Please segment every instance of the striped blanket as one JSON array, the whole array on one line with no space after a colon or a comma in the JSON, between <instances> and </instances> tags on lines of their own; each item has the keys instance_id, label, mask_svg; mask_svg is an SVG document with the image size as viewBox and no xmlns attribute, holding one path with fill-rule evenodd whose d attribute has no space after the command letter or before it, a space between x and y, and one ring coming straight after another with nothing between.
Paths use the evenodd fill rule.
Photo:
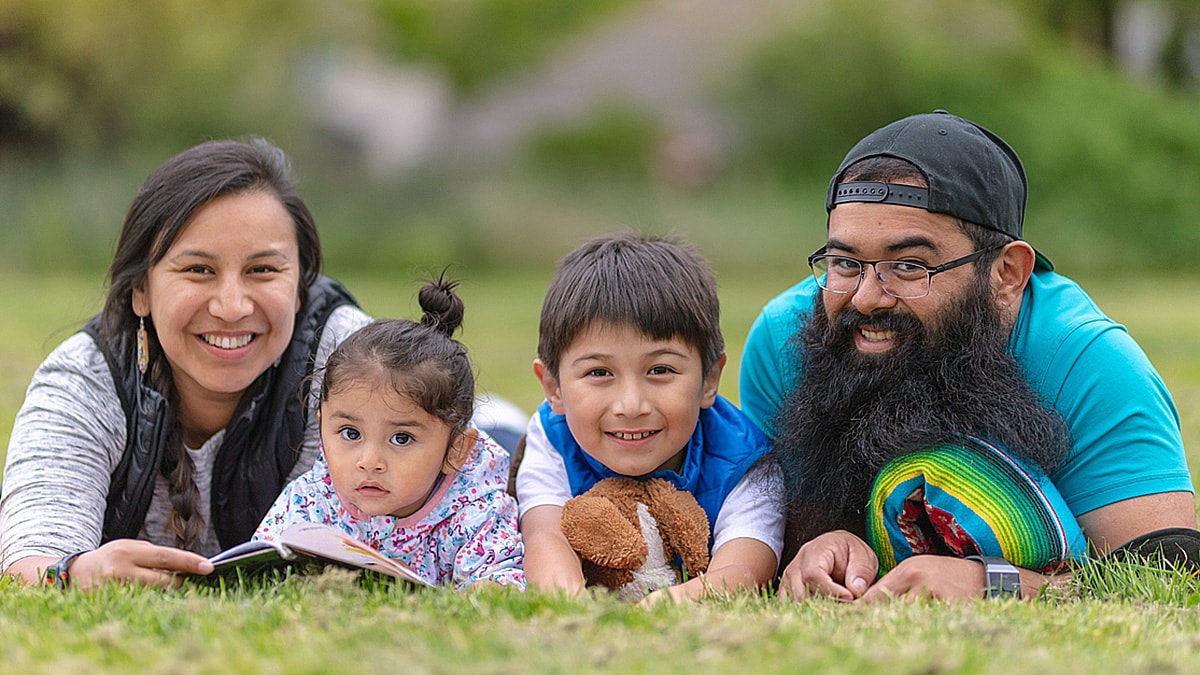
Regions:
<instances>
[{"instance_id":1,"label":"striped blanket","mask_svg":"<svg viewBox=\"0 0 1200 675\"><path fill-rule=\"evenodd\" d=\"M867 538L879 560L881 575L912 555L935 554L962 557L971 555L1000 556L1019 567L1046 572L1059 571L1073 561L1084 561L1087 549L1084 535L1067 505L1044 472L1035 467L1025 465L999 447L976 438L962 437L955 442L905 455L886 463L874 482L868 507Z\"/></svg>"}]
</instances>

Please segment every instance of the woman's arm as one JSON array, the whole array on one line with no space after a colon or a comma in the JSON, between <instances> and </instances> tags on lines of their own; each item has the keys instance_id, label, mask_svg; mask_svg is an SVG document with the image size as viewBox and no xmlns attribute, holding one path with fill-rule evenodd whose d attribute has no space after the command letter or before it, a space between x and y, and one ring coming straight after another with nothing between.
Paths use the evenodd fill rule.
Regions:
<instances>
[{"instance_id":1,"label":"woman's arm","mask_svg":"<svg viewBox=\"0 0 1200 675\"><path fill-rule=\"evenodd\" d=\"M15 419L6 460L0 514L4 532L0 562L5 571L17 561L32 556L55 559L77 551L94 549L99 547L111 474L125 448L125 418L106 363L90 337L77 333L55 349L35 373L22 406Z\"/></svg>"},{"instance_id":2,"label":"woman's arm","mask_svg":"<svg viewBox=\"0 0 1200 675\"><path fill-rule=\"evenodd\" d=\"M205 575L212 572L214 565L202 556L183 550L155 545L145 541L126 539L119 539L107 543L98 549L81 554L68 566L68 586L87 590L111 581L161 586L178 585L182 580L178 573ZM58 562L57 558L41 556L29 556L16 561L7 568L7 573L27 584L40 583L45 579L45 571Z\"/></svg>"}]
</instances>

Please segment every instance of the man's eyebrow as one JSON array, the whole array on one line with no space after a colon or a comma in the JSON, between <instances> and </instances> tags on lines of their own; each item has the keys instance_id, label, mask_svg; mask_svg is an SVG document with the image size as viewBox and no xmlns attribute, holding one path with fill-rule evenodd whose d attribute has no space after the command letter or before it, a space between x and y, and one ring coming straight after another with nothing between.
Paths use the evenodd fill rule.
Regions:
<instances>
[{"instance_id":1,"label":"man's eyebrow","mask_svg":"<svg viewBox=\"0 0 1200 675\"><path fill-rule=\"evenodd\" d=\"M913 235L885 245L885 249L889 252L898 252L916 248L925 249L934 252L939 251L939 247L928 237L921 235ZM842 251L851 254L857 253L857 248L849 243L832 238L827 241L826 249Z\"/></svg>"}]
</instances>

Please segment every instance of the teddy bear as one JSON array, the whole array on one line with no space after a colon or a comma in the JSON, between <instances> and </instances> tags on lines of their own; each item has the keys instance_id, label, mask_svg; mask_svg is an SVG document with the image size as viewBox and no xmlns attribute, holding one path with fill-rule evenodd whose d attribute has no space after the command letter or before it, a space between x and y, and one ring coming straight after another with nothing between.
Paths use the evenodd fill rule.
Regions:
<instances>
[{"instance_id":1,"label":"teddy bear","mask_svg":"<svg viewBox=\"0 0 1200 675\"><path fill-rule=\"evenodd\" d=\"M619 599L634 602L654 590L679 583L683 573L691 578L705 571L709 563L709 520L691 493L678 489L661 477L644 480L622 477L602 479L586 492L567 501L562 508L561 527L570 545L581 556L583 572L589 586L600 586L616 591ZM682 564L682 570L675 567L676 555Z\"/></svg>"}]
</instances>

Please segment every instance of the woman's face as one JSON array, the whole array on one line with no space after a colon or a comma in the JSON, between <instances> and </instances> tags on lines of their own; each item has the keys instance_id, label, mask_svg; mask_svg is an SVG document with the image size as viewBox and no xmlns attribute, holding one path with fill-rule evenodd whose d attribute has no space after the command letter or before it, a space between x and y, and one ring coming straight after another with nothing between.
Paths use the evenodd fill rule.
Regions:
<instances>
[{"instance_id":1,"label":"woman's face","mask_svg":"<svg viewBox=\"0 0 1200 675\"><path fill-rule=\"evenodd\" d=\"M281 202L271 192L257 191L218 197L196 211L172 243L163 258L149 269L144 286L133 290L133 310L140 316L149 317L171 368L182 408L197 411L208 405L227 406L238 401L243 391L282 355L291 338L295 315L299 309L300 259L294 223Z\"/></svg>"}]
</instances>

